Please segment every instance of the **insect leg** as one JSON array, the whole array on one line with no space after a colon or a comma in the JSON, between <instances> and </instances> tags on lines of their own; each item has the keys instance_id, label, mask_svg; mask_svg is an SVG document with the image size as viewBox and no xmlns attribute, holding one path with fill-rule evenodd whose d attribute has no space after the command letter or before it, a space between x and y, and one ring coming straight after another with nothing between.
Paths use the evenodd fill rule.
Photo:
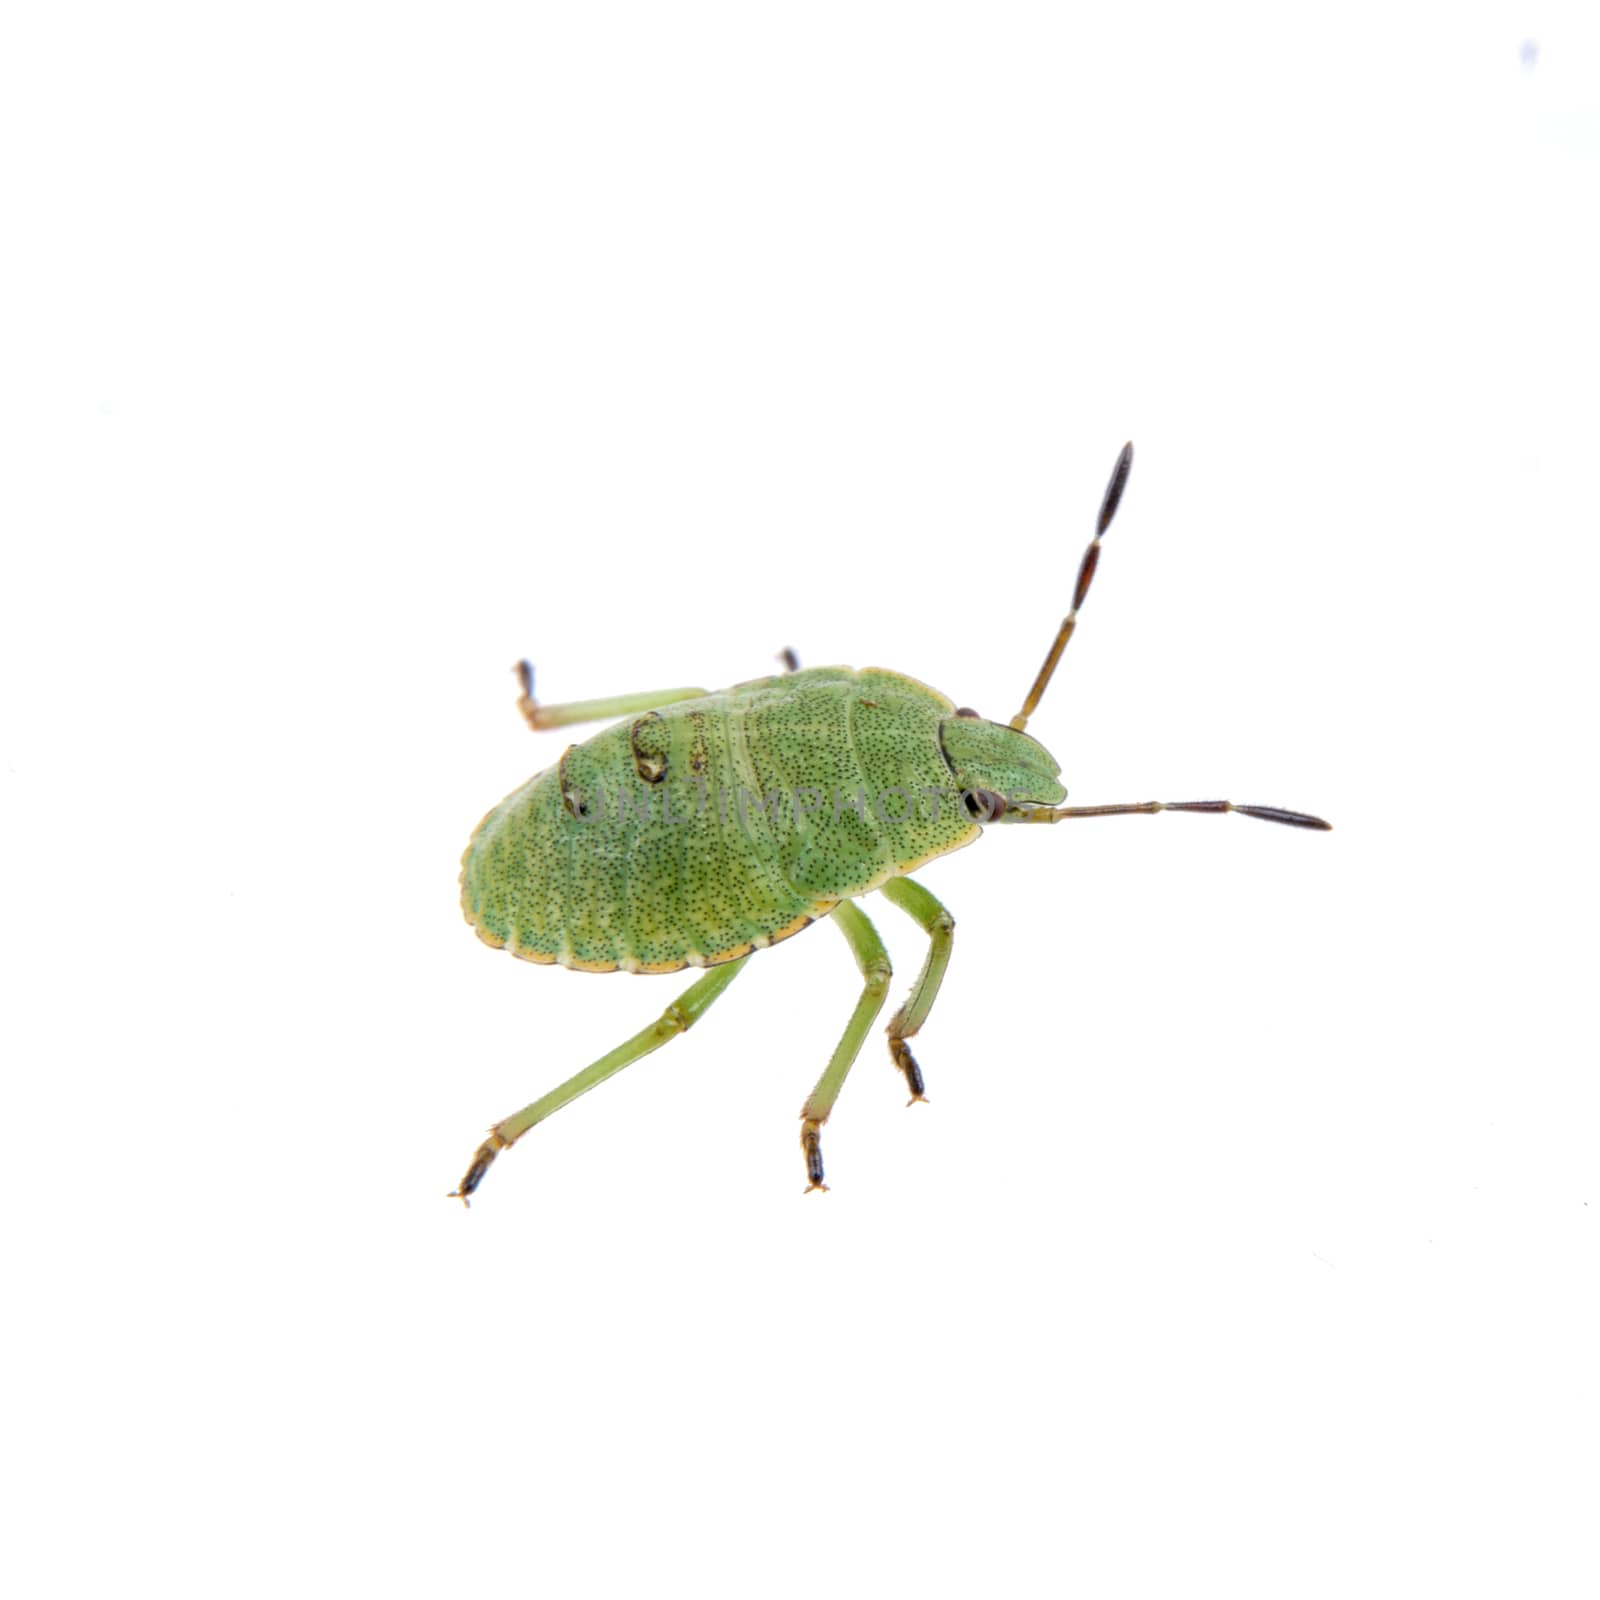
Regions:
<instances>
[{"instance_id":1,"label":"insect leg","mask_svg":"<svg viewBox=\"0 0 1600 1600\"><path fill-rule=\"evenodd\" d=\"M891 878L881 889L883 896L915 919L930 937L929 953L909 997L888 1025L889 1049L896 1066L904 1073L913 1103L924 1099L924 1082L919 1066L905 1041L919 1032L934 1003L951 956L955 923L949 911L927 889L908 877Z\"/></svg>"},{"instance_id":2,"label":"insect leg","mask_svg":"<svg viewBox=\"0 0 1600 1600\"><path fill-rule=\"evenodd\" d=\"M595 700L543 705L534 698L534 677L532 664L524 659L514 669L523 687L516 705L534 731L614 718L704 696L708 692L695 686L644 692Z\"/></svg>"},{"instance_id":3,"label":"insect leg","mask_svg":"<svg viewBox=\"0 0 1600 1600\"><path fill-rule=\"evenodd\" d=\"M518 1112L497 1124L480 1146L457 1190L449 1195L468 1203L498 1153L508 1148L529 1129L610 1076L664 1044L693 1025L731 983L750 957L746 956L710 969L673 1002L654 1023Z\"/></svg>"},{"instance_id":4,"label":"insect leg","mask_svg":"<svg viewBox=\"0 0 1600 1600\"><path fill-rule=\"evenodd\" d=\"M871 921L849 900L840 901L830 915L849 943L865 982L863 990L843 1036L803 1108L801 1143L805 1158L808 1181L807 1191L826 1188L820 1145L820 1130L831 1111L845 1079L883 1005L892 973L887 953Z\"/></svg>"}]
</instances>

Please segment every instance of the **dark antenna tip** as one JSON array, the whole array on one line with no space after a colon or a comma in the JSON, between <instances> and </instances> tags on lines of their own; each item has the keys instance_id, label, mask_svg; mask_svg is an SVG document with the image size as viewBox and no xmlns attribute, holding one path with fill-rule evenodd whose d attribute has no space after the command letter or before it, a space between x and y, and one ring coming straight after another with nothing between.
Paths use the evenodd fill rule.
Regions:
<instances>
[{"instance_id":1,"label":"dark antenna tip","mask_svg":"<svg viewBox=\"0 0 1600 1600\"><path fill-rule=\"evenodd\" d=\"M1097 522L1096 538L1103 536L1115 515L1130 475L1133 458L1133 446L1131 441L1124 445L1118 457L1107 486Z\"/></svg>"}]
</instances>

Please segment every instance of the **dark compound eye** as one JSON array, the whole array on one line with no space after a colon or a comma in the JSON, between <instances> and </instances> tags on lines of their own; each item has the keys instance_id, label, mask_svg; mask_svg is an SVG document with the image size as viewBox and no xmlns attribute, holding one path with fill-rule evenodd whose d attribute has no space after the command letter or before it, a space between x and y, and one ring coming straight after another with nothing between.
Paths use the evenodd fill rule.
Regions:
<instances>
[{"instance_id":1,"label":"dark compound eye","mask_svg":"<svg viewBox=\"0 0 1600 1600\"><path fill-rule=\"evenodd\" d=\"M975 710L969 707L963 707L957 709L954 714L958 718L981 720L980 714Z\"/></svg>"},{"instance_id":2,"label":"dark compound eye","mask_svg":"<svg viewBox=\"0 0 1600 1600\"><path fill-rule=\"evenodd\" d=\"M982 822L994 821L1005 814L1007 807L1005 798L999 793L982 789L963 790L962 799L968 813L974 820Z\"/></svg>"}]
</instances>

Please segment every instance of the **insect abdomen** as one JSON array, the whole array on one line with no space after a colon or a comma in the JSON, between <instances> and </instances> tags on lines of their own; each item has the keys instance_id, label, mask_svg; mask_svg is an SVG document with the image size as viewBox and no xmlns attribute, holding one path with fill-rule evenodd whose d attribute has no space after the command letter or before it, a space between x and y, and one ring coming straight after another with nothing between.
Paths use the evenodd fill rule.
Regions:
<instances>
[{"instance_id":1,"label":"insect abdomen","mask_svg":"<svg viewBox=\"0 0 1600 1600\"><path fill-rule=\"evenodd\" d=\"M784 881L747 799L743 819L727 746L726 718L697 701L693 713L660 720L671 736L665 742L634 734L639 722L618 725L565 752L561 761L511 795L482 820L462 860L462 901L465 914L484 940L528 959L586 970L661 972L728 961L798 931L833 904L799 896Z\"/></svg>"}]
</instances>

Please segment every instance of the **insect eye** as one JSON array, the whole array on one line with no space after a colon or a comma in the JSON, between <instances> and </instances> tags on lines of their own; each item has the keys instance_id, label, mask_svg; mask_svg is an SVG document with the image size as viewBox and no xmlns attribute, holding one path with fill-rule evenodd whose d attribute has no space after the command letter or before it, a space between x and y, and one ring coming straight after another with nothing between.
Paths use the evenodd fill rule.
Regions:
<instances>
[{"instance_id":1,"label":"insect eye","mask_svg":"<svg viewBox=\"0 0 1600 1600\"><path fill-rule=\"evenodd\" d=\"M1004 815L1007 809L1005 798L997 792L981 789L963 790L963 802L969 815L975 820L982 822L993 821Z\"/></svg>"},{"instance_id":2,"label":"insect eye","mask_svg":"<svg viewBox=\"0 0 1600 1600\"><path fill-rule=\"evenodd\" d=\"M975 709L968 707L957 708L954 714L957 718L981 720L980 714Z\"/></svg>"}]
</instances>

